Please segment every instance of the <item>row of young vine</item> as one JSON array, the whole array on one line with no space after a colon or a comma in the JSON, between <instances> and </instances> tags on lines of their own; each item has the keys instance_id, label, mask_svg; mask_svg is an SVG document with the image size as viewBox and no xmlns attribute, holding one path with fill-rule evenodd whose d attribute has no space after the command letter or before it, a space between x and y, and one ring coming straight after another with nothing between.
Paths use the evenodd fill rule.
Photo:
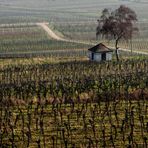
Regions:
<instances>
[{"instance_id":1,"label":"row of young vine","mask_svg":"<svg viewBox=\"0 0 148 148\"><path fill-rule=\"evenodd\" d=\"M0 122L0 144L4 147L55 147L96 147L147 147L148 143L148 74L147 76L148 70L147 59L142 60L130 60L117 62L100 63L102 64L87 62L72 62L66 63L22 66L2 68L0 72Z\"/></svg>"}]
</instances>

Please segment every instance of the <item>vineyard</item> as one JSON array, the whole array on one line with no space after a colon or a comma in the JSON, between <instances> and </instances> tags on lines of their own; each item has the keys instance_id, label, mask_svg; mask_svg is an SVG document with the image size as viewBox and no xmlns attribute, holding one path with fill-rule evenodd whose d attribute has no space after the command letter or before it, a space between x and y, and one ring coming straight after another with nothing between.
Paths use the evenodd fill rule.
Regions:
<instances>
[{"instance_id":1,"label":"vineyard","mask_svg":"<svg viewBox=\"0 0 148 148\"><path fill-rule=\"evenodd\" d=\"M148 3L144 0L90 0L61 0L29 0L23 1L15 0L11 1L7 0L2 0L0 3L0 148L76 148L148 148L148 17L147 13ZM119 41L119 56L120 60L117 63L114 51L112 61L94 62L88 60L88 49L94 45L102 42L108 47L114 50L115 42L112 40L108 41L101 38L96 39L96 29L99 16L104 8L112 9L117 8L121 3L130 7L138 14L138 22L136 25L139 29L139 33L133 35L132 41Z\"/></svg>"},{"instance_id":2,"label":"vineyard","mask_svg":"<svg viewBox=\"0 0 148 148\"><path fill-rule=\"evenodd\" d=\"M17 0L15 0L12 2L6 0L1 2L0 8L0 24L18 23L31 22L49 22L50 26L53 26L54 30L56 30L63 34L66 38L73 40L80 40L88 42L92 42L96 41L96 35L95 37L97 23L97 19L98 19L102 9L106 7L108 8L112 6L115 7L122 3L129 6L134 8L138 15L138 21L139 19L138 26L140 31L139 35L133 38L132 44L133 50L140 51L147 51L148 35L148 31L147 3L142 2L143 0L138 4L134 1L130 1L110 0L110 2L103 0L93 0L90 2L89 0L81 1L78 0L72 1L63 0L62 3L60 0L52 1L43 0L41 5L39 0L33 0L25 2L21 2ZM39 51L48 49L46 48L53 49L59 49L59 47L62 49L87 49L89 46L82 44L75 45L77 44L59 42L52 40L48 41L46 34L40 28L34 27L30 29L26 27L21 34L20 30L15 34L19 34L22 41L14 40L13 37L14 36L10 35L10 42L5 41L7 38L3 41L0 40L3 44L2 45L4 46L1 50L5 52L4 48L8 51L16 50L20 53L25 51L30 53L32 50L33 54L30 54L31 58L34 54L33 50L34 51ZM126 48L130 49L131 47L130 43L120 43L121 48ZM12 30L15 30L11 27L8 32L4 29L0 29L1 32L5 32L3 34L13 34ZM22 37L22 33L25 32L27 35L26 31L29 31L28 35ZM16 47L10 48L14 41L14 47L16 42L17 49ZM10 43L10 47L5 47L5 44L9 44ZM99 38L98 42L102 42ZM26 8L22 7L26 5ZM112 42L110 45L114 45ZM29 47L23 47L27 45ZM46 53L42 54L46 56ZM29 35L33 33L34 35ZM35 35L36 33L39 35ZM48 45L51 44L51 46Z\"/></svg>"},{"instance_id":3,"label":"vineyard","mask_svg":"<svg viewBox=\"0 0 148 148\"><path fill-rule=\"evenodd\" d=\"M3 67L0 71L0 95L1 93L0 108L0 127L1 131L0 142L3 147L86 147L147 147L148 141L148 76L148 70L147 59L129 60L117 62L99 63L101 64L86 61L82 62L67 62L52 64L9 66Z\"/></svg>"},{"instance_id":4,"label":"vineyard","mask_svg":"<svg viewBox=\"0 0 148 148\"><path fill-rule=\"evenodd\" d=\"M32 25L33 26L30 25L26 26L6 26L0 27L0 41L1 43L0 54L1 52L0 57L4 58L13 57L25 57L44 56L55 56L62 55L63 52L66 52L68 54L75 54L75 56L77 52L81 54L82 50L86 49L91 46L86 44L76 43L70 43L63 41L57 41L49 37L43 29L38 26Z\"/></svg>"},{"instance_id":5,"label":"vineyard","mask_svg":"<svg viewBox=\"0 0 148 148\"><path fill-rule=\"evenodd\" d=\"M0 56L2 58L20 58L45 57L58 58L64 57L68 57L77 58L75 57L83 58L87 59L87 49L96 44L97 43L95 39L91 40L87 39L86 40L83 38L83 34L86 38L91 37L88 32L94 33L93 31L91 32L91 28L82 26L81 24L78 28L78 26L76 26L76 30L70 30L69 34L73 34L76 38L70 38L72 37L65 35L66 31L63 33L64 30L54 30L57 28L52 27L53 31L57 33L59 37L58 33L62 33L66 39L65 41L63 40L55 40L50 37L41 27L34 24L22 25L19 26L19 24L15 26L14 24L10 25L4 25L0 27L0 43L1 41ZM134 51L143 52L147 53L147 43L148 45L147 39L142 39L136 38L138 39L133 39L132 44L132 46L130 42L128 43L124 41L120 42L120 46L121 48L125 48L131 50L131 45L133 50ZM108 46L114 48L114 42L112 41L109 42L105 40L99 39L99 42L103 42L104 43ZM80 35L78 38L78 31ZM81 42L79 39L80 37L82 40ZM88 31L87 33L86 31L87 29Z\"/></svg>"},{"instance_id":6,"label":"vineyard","mask_svg":"<svg viewBox=\"0 0 148 148\"><path fill-rule=\"evenodd\" d=\"M87 42L96 42L96 35L95 37L96 29L97 24L93 22L94 23L87 23L87 24L82 22L82 23L77 22L77 23L70 24L72 23L55 24L55 29L56 29L60 32L65 36L73 40L81 40ZM147 33L148 35L147 29L148 28L144 26L148 24L141 24L143 23L139 24L140 30L139 34L134 36L132 40L133 41L126 42L128 41L120 41L119 47L120 46L122 48L129 49L129 51L132 47L133 51L141 51L148 52L148 38ZM114 42L113 40L107 41L105 39L99 38L97 41L99 42L103 42L107 45L114 47Z\"/></svg>"}]
</instances>

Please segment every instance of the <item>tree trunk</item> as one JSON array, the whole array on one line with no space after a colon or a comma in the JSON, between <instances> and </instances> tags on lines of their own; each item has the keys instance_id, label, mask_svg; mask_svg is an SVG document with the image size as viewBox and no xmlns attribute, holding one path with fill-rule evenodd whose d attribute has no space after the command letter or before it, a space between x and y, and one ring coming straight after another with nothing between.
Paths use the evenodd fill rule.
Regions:
<instances>
[{"instance_id":1,"label":"tree trunk","mask_svg":"<svg viewBox=\"0 0 148 148\"><path fill-rule=\"evenodd\" d=\"M115 52L117 61L119 61L119 60L118 47L118 43L119 39L117 39L115 45Z\"/></svg>"},{"instance_id":2,"label":"tree trunk","mask_svg":"<svg viewBox=\"0 0 148 148\"><path fill-rule=\"evenodd\" d=\"M133 52L132 42L132 38L131 38L130 42L131 48L130 46L131 50L131 55Z\"/></svg>"}]
</instances>

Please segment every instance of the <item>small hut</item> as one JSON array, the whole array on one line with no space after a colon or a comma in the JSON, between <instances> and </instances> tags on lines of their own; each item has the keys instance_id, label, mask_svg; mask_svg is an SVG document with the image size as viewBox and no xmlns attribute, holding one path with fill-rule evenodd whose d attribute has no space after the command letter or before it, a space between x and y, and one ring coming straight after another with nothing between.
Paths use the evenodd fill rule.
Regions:
<instances>
[{"instance_id":1,"label":"small hut","mask_svg":"<svg viewBox=\"0 0 148 148\"><path fill-rule=\"evenodd\" d=\"M99 61L97 62L103 61L107 61L112 60L112 52L114 52L103 44L101 43L97 45L89 49L88 48L89 54L89 59L92 61Z\"/></svg>"}]
</instances>

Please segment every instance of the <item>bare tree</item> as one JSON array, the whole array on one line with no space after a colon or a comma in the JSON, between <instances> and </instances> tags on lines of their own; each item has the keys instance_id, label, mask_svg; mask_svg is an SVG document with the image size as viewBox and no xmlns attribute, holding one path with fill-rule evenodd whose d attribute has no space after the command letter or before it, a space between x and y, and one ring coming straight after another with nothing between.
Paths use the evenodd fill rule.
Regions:
<instances>
[{"instance_id":1,"label":"bare tree","mask_svg":"<svg viewBox=\"0 0 148 148\"><path fill-rule=\"evenodd\" d=\"M101 14L99 21L98 19L98 24L96 34L97 38L99 35L103 38L108 39L106 40L114 39L115 41L115 50L117 61L119 61L118 48L119 48L118 45L119 41L122 39L127 41L132 39L133 35L134 32L138 32L138 28L135 25L135 24L137 20L137 16L135 12L131 9L123 5L122 4L119 8L113 11L110 11L110 10L106 8L102 11L102 16Z\"/></svg>"}]
</instances>

